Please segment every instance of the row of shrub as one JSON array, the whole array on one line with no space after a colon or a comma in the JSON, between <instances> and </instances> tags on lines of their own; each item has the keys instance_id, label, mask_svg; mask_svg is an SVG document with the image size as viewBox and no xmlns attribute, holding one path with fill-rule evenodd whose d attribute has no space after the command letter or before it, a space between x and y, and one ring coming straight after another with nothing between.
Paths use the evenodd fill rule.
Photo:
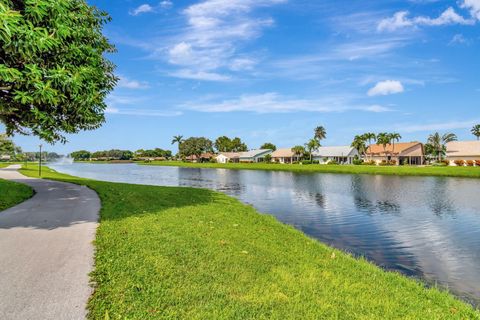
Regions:
<instances>
[{"instance_id":1,"label":"row of shrub","mask_svg":"<svg viewBox=\"0 0 480 320\"><path fill-rule=\"evenodd\" d=\"M468 161L462 160L455 160L454 162L456 166L468 166L470 167L475 166L480 166L480 160L466 160Z\"/></svg>"}]
</instances>

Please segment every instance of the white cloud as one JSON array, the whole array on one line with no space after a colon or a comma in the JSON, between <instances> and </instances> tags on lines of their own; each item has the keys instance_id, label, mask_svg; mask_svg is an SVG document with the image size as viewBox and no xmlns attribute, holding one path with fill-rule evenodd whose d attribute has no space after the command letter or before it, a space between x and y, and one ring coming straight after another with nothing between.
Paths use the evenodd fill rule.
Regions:
<instances>
[{"instance_id":1,"label":"white cloud","mask_svg":"<svg viewBox=\"0 0 480 320\"><path fill-rule=\"evenodd\" d=\"M136 16L145 13L153 12L154 10L154 8L148 4L143 4L138 7L130 12L131 15Z\"/></svg>"},{"instance_id":2,"label":"white cloud","mask_svg":"<svg viewBox=\"0 0 480 320\"><path fill-rule=\"evenodd\" d=\"M149 84L146 82L140 82L142 81L128 79L128 78L123 76L119 76L120 81L119 79L118 86L119 88L136 89L144 89L149 88Z\"/></svg>"},{"instance_id":3,"label":"white cloud","mask_svg":"<svg viewBox=\"0 0 480 320\"><path fill-rule=\"evenodd\" d=\"M165 0L160 2L160 7L164 9L168 9L172 7L173 7L173 2L168 0Z\"/></svg>"},{"instance_id":4,"label":"white cloud","mask_svg":"<svg viewBox=\"0 0 480 320\"><path fill-rule=\"evenodd\" d=\"M379 82L372 88L367 92L368 96L372 96L387 95L400 93L404 92L404 88L401 82L400 81L390 80L385 80L387 81L383 81Z\"/></svg>"},{"instance_id":5,"label":"white cloud","mask_svg":"<svg viewBox=\"0 0 480 320\"><path fill-rule=\"evenodd\" d=\"M352 104L349 100L342 97L334 97L318 99L299 99L283 96L274 92L259 94L243 95L236 99L225 100L220 102L202 103L194 102L184 105L182 108L200 112L216 112L220 113L231 112L251 112L263 114L272 113L287 113L304 111L305 112L313 112L328 113L352 111L352 110L368 112L387 112L392 110L388 108L376 105L358 105Z\"/></svg>"},{"instance_id":6,"label":"white cloud","mask_svg":"<svg viewBox=\"0 0 480 320\"><path fill-rule=\"evenodd\" d=\"M461 3L460 7L465 9L469 10L472 17L478 20L480 20L480 0L463 0L463 3Z\"/></svg>"},{"instance_id":7,"label":"white cloud","mask_svg":"<svg viewBox=\"0 0 480 320\"><path fill-rule=\"evenodd\" d=\"M475 19L467 19L460 15L452 7L448 7L441 15L436 18L422 16L411 18L409 18L409 11L400 11L396 13L390 18L386 18L380 21L377 27L377 31L396 31L396 30L410 27L423 26L431 26L454 25L471 25L475 24Z\"/></svg>"},{"instance_id":8,"label":"white cloud","mask_svg":"<svg viewBox=\"0 0 480 320\"><path fill-rule=\"evenodd\" d=\"M218 74L220 69L228 70L236 72L251 69L255 63L253 59L244 54L239 53L239 47L243 42L250 41L260 36L263 29L273 25L273 19L266 17L258 18L252 12L258 8L271 6L286 2L285 0L205 0L199 3L187 7L183 12L187 25L181 33L167 49L169 63L189 70L189 74L207 74ZM223 78L231 78L224 74ZM179 74L184 75L185 69ZM174 71L173 75L178 74Z\"/></svg>"},{"instance_id":9,"label":"white cloud","mask_svg":"<svg viewBox=\"0 0 480 320\"><path fill-rule=\"evenodd\" d=\"M232 61L230 65L230 69L233 71L251 70L256 64L256 61L252 59L248 58L237 58Z\"/></svg>"},{"instance_id":10,"label":"white cloud","mask_svg":"<svg viewBox=\"0 0 480 320\"><path fill-rule=\"evenodd\" d=\"M450 42L449 41L449 45L462 44L467 44L470 42L461 34L455 34L452 38Z\"/></svg>"},{"instance_id":11,"label":"white cloud","mask_svg":"<svg viewBox=\"0 0 480 320\"><path fill-rule=\"evenodd\" d=\"M173 6L173 2L169 0L163 0L165 1L161 1L158 5L154 6L147 4L143 4L134 9L129 12L131 16L132 15L135 16L146 13L153 13L161 11L162 8L164 10L169 9Z\"/></svg>"},{"instance_id":12,"label":"white cloud","mask_svg":"<svg viewBox=\"0 0 480 320\"><path fill-rule=\"evenodd\" d=\"M195 80L212 81L217 81L222 82L231 80L232 79L228 76L213 72L199 71L195 71L187 69L183 69L170 73L170 76L176 77L178 78Z\"/></svg>"}]
</instances>

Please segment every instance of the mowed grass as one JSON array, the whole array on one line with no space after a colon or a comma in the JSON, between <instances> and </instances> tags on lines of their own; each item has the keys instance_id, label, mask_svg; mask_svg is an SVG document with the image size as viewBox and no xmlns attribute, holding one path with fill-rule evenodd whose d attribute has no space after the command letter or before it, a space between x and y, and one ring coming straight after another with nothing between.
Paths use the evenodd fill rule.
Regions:
<instances>
[{"instance_id":1,"label":"mowed grass","mask_svg":"<svg viewBox=\"0 0 480 320\"><path fill-rule=\"evenodd\" d=\"M95 271L91 274L95 289L88 306L90 319L105 319L107 313L110 319L480 319L480 313L446 292L435 289L427 289L420 283L395 273L387 272L363 260L359 260L307 237L293 228L280 223L271 216L259 214L255 209L221 193L200 189L133 185L95 181L68 176L44 169L44 177L88 186L98 193L102 201L101 220L96 239ZM36 170L26 169L21 172L30 176L36 176Z\"/></svg>"},{"instance_id":2,"label":"mowed grass","mask_svg":"<svg viewBox=\"0 0 480 320\"><path fill-rule=\"evenodd\" d=\"M225 164L215 163L192 163L177 161L161 161L157 162L145 163L138 162L138 164L143 165L171 166L197 168L220 168L238 170L259 170L282 171L321 173L361 174L393 175L406 176L434 176L457 177L480 178L480 167L456 167L452 166L444 167L439 167L427 166L423 167L411 166L372 166L340 165L318 165L282 164L250 163L229 163Z\"/></svg>"},{"instance_id":3,"label":"mowed grass","mask_svg":"<svg viewBox=\"0 0 480 320\"><path fill-rule=\"evenodd\" d=\"M33 196L34 192L31 188L27 186L22 184L0 179L0 212L6 209L14 206L28 199ZM0 169L8 166L11 164L0 163Z\"/></svg>"}]
</instances>

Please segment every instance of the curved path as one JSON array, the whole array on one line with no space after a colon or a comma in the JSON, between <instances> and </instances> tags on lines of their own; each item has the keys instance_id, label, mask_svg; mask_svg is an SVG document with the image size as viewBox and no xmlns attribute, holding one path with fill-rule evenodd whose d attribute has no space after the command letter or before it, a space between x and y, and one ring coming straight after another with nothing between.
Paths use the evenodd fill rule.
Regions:
<instances>
[{"instance_id":1,"label":"curved path","mask_svg":"<svg viewBox=\"0 0 480 320\"><path fill-rule=\"evenodd\" d=\"M86 305L92 290L90 286L88 273L93 269L94 240L100 207L100 200L95 192L85 187L72 184L39 179L27 178L16 171L20 166L11 166L6 169L0 169L0 178L16 181L31 186L36 192L35 196L21 204L0 213L0 320L16 319L84 319L86 315Z\"/></svg>"}]
</instances>

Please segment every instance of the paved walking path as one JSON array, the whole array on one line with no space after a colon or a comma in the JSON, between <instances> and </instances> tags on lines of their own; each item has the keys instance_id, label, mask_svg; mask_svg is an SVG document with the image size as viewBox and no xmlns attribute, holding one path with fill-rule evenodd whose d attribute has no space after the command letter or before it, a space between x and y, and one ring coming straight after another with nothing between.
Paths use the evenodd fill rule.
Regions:
<instances>
[{"instance_id":1,"label":"paved walking path","mask_svg":"<svg viewBox=\"0 0 480 320\"><path fill-rule=\"evenodd\" d=\"M35 196L23 203L0 213L0 320L35 319L84 319L86 315L86 305L91 292L88 273L93 270L93 258L94 250L92 242L95 236L100 206L100 200L95 192L85 187L67 183L28 178L17 172L18 166L11 166L5 169L0 169L0 178L16 181L29 185L36 191Z\"/></svg>"}]
</instances>

